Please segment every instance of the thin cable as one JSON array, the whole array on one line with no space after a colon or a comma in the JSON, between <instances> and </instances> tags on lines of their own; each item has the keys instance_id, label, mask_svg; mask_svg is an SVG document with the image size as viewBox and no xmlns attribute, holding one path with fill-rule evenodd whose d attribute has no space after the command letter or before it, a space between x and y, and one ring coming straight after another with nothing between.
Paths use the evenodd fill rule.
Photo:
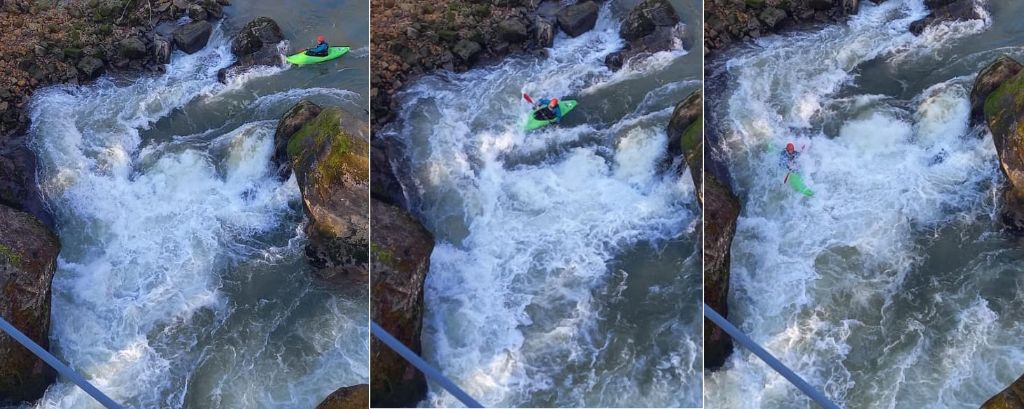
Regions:
<instances>
[{"instance_id":1,"label":"thin cable","mask_svg":"<svg viewBox=\"0 0 1024 409\"><path fill-rule=\"evenodd\" d=\"M381 327L375 321L371 321L371 332L379 339L417 368L429 378L440 385L469 408L483 408L483 406L465 392L453 382L446 377L440 372L431 366L424 360Z\"/></svg>"},{"instance_id":2,"label":"thin cable","mask_svg":"<svg viewBox=\"0 0 1024 409\"><path fill-rule=\"evenodd\" d=\"M69 379L108 409L122 409L122 406L115 402L73 370L43 348L0 316L0 329L1 329L29 350L56 370L64 377Z\"/></svg>"},{"instance_id":3,"label":"thin cable","mask_svg":"<svg viewBox=\"0 0 1024 409\"><path fill-rule=\"evenodd\" d=\"M773 369L793 384L806 395L825 409L841 409L822 393L805 381L798 375L787 367L767 351L743 333L726 319L710 307L704 304L704 315L710 319L717 325L724 330L735 340L745 347L750 350Z\"/></svg>"}]
</instances>

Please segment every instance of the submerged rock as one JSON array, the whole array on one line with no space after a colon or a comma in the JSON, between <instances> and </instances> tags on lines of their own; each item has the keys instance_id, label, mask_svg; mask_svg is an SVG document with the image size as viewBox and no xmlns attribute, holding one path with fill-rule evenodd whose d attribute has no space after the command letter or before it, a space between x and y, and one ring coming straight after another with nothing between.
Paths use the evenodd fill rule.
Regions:
<instances>
[{"instance_id":1,"label":"submerged rock","mask_svg":"<svg viewBox=\"0 0 1024 409\"><path fill-rule=\"evenodd\" d=\"M599 7L594 1L585 1L565 7L558 12L557 19L559 26L564 32L573 37L577 37L594 28L598 17Z\"/></svg>"},{"instance_id":2,"label":"submerged rock","mask_svg":"<svg viewBox=\"0 0 1024 409\"><path fill-rule=\"evenodd\" d=\"M372 204L373 231L371 253L373 272L371 285L372 301L371 318L417 354L422 353L421 336L424 309L424 284L430 263L430 258L434 245L434 237L411 215L403 209L373 199ZM371 398L373 407L413 407L426 397L427 386L424 375L396 353L374 337L371 342Z\"/></svg>"},{"instance_id":3,"label":"submerged rock","mask_svg":"<svg viewBox=\"0 0 1024 409\"><path fill-rule=\"evenodd\" d=\"M29 214L0 205L0 287L4 293L0 300L0 314L6 320L44 348L48 348L49 342L51 283L56 267L60 244L56 236L38 220ZM45 390L55 379L55 374L48 365L7 335L0 335L0 404L8 404L39 399Z\"/></svg>"},{"instance_id":4,"label":"submerged rock","mask_svg":"<svg viewBox=\"0 0 1024 409\"><path fill-rule=\"evenodd\" d=\"M998 394L992 397L981 406L980 409L1024 409L1024 374L1009 386Z\"/></svg>"},{"instance_id":5,"label":"submerged rock","mask_svg":"<svg viewBox=\"0 0 1024 409\"><path fill-rule=\"evenodd\" d=\"M306 234L309 240L306 249L306 256L320 278L333 284L344 285L353 280L367 280L369 252L368 247L369 211L368 124L339 108L325 108L288 138L287 154L302 194L305 213L310 220L306 227ZM312 112L301 108L300 112Z\"/></svg>"},{"instance_id":6,"label":"submerged rock","mask_svg":"<svg viewBox=\"0 0 1024 409\"><path fill-rule=\"evenodd\" d=\"M983 109L987 125L992 134L1002 172L1007 177L1007 185L1004 191L1002 211L1004 220L1010 229L1017 231L1024 231L1024 128L1019 125L1024 122L1024 70L1005 81L989 94L984 103Z\"/></svg>"},{"instance_id":7,"label":"submerged rock","mask_svg":"<svg viewBox=\"0 0 1024 409\"><path fill-rule=\"evenodd\" d=\"M188 54L192 54L200 50L205 47L212 33L212 25L206 21L194 21L176 29L173 33L173 37L175 46Z\"/></svg>"},{"instance_id":8,"label":"submerged rock","mask_svg":"<svg viewBox=\"0 0 1024 409\"><path fill-rule=\"evenodd\" d=\"M369 407L369 386L365 384L359 384L338 389L330 395L315 408L317 409L365 409Z\"/></svg>"},{"instance_id":9,"label":"submerged rock","mask_svg":"<svg viewBox=\"0 0 1024 409\"><path fill-rule=\"evenodd\" d=\"M971 118L972 122L979 122L984 120L984 104L987 97L1002 84L1019 73L1024 66L1015 60L1005 55L998 57L998 58L978 74L970 94L971 114Z\"/></svg>"}]
</instances>

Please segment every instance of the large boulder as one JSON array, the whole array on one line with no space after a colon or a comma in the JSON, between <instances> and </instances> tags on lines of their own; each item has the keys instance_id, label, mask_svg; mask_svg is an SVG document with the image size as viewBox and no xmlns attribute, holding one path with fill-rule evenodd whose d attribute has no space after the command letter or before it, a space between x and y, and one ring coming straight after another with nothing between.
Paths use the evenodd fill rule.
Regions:
<instances>
[{"instance_id":1,"label":"large boulder","mask_svg":"<svg viewBox=\"0 0 1024 409\"><path fill-rule=\"evenodd\" d=\"M330 395L315 408L317 409L365 409L369 407L369 386L365 384L359 384L338 389Z\"/></svg>"},{"instance_id":2,"label":"large boulder","mask_svg":"<svg viewBox=\"0 0 1024 409\"><path fill-rule=\"evenodd\" d=\"M704 303L722 315L728 317L728 298L729 294L731 249L741 208L738 197L733 193L731 186L731 176L727 164L721 137L712 129L706 129L701 147L704 153L702 166L703 172L703 184L697 196L703 211L703 249ZM731 337L706 317L704 323L704 366L706 370L715 370L722 367L733 350Z\"/></svg>"},{"instance_id":3,"label":"large boulder","mask_svg":"<svg viewBox=\"0 0 1024 409\"><path fill-rule=\"evenodd\" d=\"M147 56L147 46L139 37L130 37L122 40L118 43L118 47L121 57L131 60L143 58Z\"/></svg>"},{"instance_id":4,"label":"large boulder","mask_svg":"<svg viewBox=\"0 0 1024 409\"><path fill-rule=\"evenodd\" d=\"M189 54L195 53L205 47L211 35L213 27L208 21L194 21L175 29L172 36L176 47Z\"/></svg>"},{"instance_id":5,"label":"large boulder","mask_svg":"<svg viewBox=\"0 0 1024 409\"><path fill-rule=\"evenodd\" d=\"M701 189L701 182L703 170L703 100L701 91L696 91L677 104L670 119L667 133L669 137L668 146L668 158L674 162L674 158L679 158L689 166L696 190L699 196Z\"/></svg>"},{"instance_id":6,"label":"large boulder","mask_svg":"<svg viewBox=\"0 0 1024 409\"><path fill-rule=\"evenodd\" d=\"M556 22L550 18L538 16L535 21L534 38L535 41L539 47L548 48L552 47L556 31Z\"/></svg>"},{"instance_id":7,"label":"large boulder","mask_svg":"<svg viewBox=\"0 0 1024 409\"><path fill-rule=\"evenodd\" d=\"M98 58L91 56L85 56L77 63L77 68L85 79L90 80L96 78L104 72L105 68L104 62Z\"/></svg>"},{"instance_id":8,"label":"large boulder","mask_svg":"<svg viewBox=\"0 0 1024 409\"><path fill-rule=\"evenodd\" d=\"M664 26L674 26L679 22L679 18L672 4L667 0L643 0L627 15L620 27L620 36L627 41L635 40L653 33L657 27Z\"/></svg>"},{"instance_id":9,"label":"large boulder","mask_svg":"<svg viewBox=\"0 0 1024 409\"><path fill-rule=\"evenodd\" d=\"M498 35L501 40L512 43L520 42L530 37L526 23L521 20L521 19L513 17L505 20L498 24Z\"/></svg>"},{"instance_id":10,"label":"large boulder","mask_svg":"<svg viewBox=\"0 0 1024 409\"><path fill-rule=\"evenodd\" d=\"M286 112L280 120L276 129L274 138L275 152L273 158L274 163L278 166L277 174L280 179L284 180L288 178L292 170L287 148L291 137L303 127L317 117L322 112L322 108L318 105L305 99L300 101Z\"/></svg>"},{"instance_id":11,"label":"large boulder","mask_svg":"<svg viewBox=\"0 0 1024 409\"><path fill-rule=\"evenodd\" d=\"M1009 386L998 394L992 397L981 406L980 409L1024 409L1024 375L1023 375L1015 381Z\"/></svg>"},{"instance_id":12,"label":"large boulder","mask_svg":"<svg viewBox=\"0 0 1024 409\"><path fill-rule=\"evenodd\" d=\"M0 287L3 295L0 299L0 315L43 348L48 348L50 317L51 283L56 267L60 244L56 236L36 218L26 213L0 205ZM55 379L55 374L50 367L10 337L0 334L0 404L8 404L39 399L45 390Z\"/></svg>"},{"instance_id":13,"label":"large boulder","mask_svg":"<svg viewBox=\"0 0 1024 409\"><path fill-rule=\"evenodd\" d=\"M371 318L417 354L421 353L421 334L424 309L424 284L429 267L434 244L433 236L411 215L403 209L372 199L372 217L373 229L371 252L371 260L373 264ZM423 374L378 339L374 337L371 342L371 403L373 407L414 407L426 397L427 386Z\"/></svg>"},{"instance_id":14,"label":"large boulder","mask_svg":"<svg viewBox=\"0 0 1024 409\"><path fill-rule=\"evenodd\" d=\"M972 122L979 122L984 120L984 104L987 97L996 89L1005 82L1019 73L1024 66L1015 60L1005 55L999 57L992 63L981 71L978 75L973 86L970 96L971 110L971 118Z\"/></svg>"},{"instance_id":15,"label":"large boulder","mask_svg":"<svg viewBox=\"0 0 1024 409\"><path fill-rule=\"evenodd\" d=\"M478 43L474 41L466 39L462 39L453 46L451 50L452 53L460 58L463 62L470 63L474 62L479 53L482 51L482 46Z\"/></svg>"},{"instance_id":16,"label":"large boulder","mask_svg":"<svg viewBox=\"0 0 1024 409\"><path fill-rule=\"evenodd\" d=\"M936 8L928 15L922 19L911 23L909 28L912 33L919 36L927 27L944 22L980 19L982 17L976 12L974 0L955 0Z\"/></svg>"},{"instance_id":17,"label":"large boulder","mask_svg":"<svg viewBox=\"0 0 1024 409\"><path fill-rule=\"evenodd\" d=\"M594 28L598 15L599 7L594 1L586 1L565 7L557 13L557 20L560 28L570 36L576 37Z\"/></svg>"},{"instance_id":18,"label":"large boulder","mask_svg":"<svg viewBox=\"0 0 1024 409\"><path fill-rule=\"evenodd\" d=\"M273 66L281 64L283 60L278 45L284 38L279 26L273 19L266 17L257 17L245 25L232 40L232 51L236 57L236 62L218 72L218 79L222 82L227 83L228 79L255 66Z\"/></svg>"},{"instance_id":19,"label":"large boulder","mask_svg":"<svg viewBox=\"0 0 1024 409\"><path fill-rule=\"evenodd\" d=\"M1007 185L1004 190L1003 217L1011 230L1024 231L1024 128L1018 124L1024 123L1024 71L1022 71L1005 81L986 98L983 109L988 127L992 134L1002 172L1007 177Z\"/></svg>"},{"instance_id":20,"label":"large boulder","mask_svg":"<svg viewBox=\"0 0 1024 409\"><path fill-rule=\"evenodd\" d=\"M268 17L257 17L245 25L240 31L232 40L232 52L237 56L242 56L252 54L259 51L268 45L275 45L283 41L284 37L278 24L272 19Z\"/></svg>"},{"instance_id":21,"label":"large boulder","mask_svg":"<svg viewBox=\"0 0 1024 409\"><path fill-rule=\"evenodd\" d=\"M307 259L314 268L318 277L330 283L340 285L350 284L352 280L365 281L368 275L369 183L369 134L367 122L339 108L326 108L288 138L287 153L301 191L305 213L309 220L305 230L309 241L306 248Z\"/></svg>"}]
</instances>

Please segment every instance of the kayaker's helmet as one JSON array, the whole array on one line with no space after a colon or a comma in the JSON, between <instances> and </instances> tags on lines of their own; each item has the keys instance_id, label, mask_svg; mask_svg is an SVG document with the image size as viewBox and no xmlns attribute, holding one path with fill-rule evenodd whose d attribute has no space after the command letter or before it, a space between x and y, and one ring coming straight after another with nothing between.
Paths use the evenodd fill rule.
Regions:
<instances>
[{"instance_id":1,"label":"kayaker's helmet","mask_svg":"<svg viewBox=\"0 0 1024 409\"><path fill-rule=\"evenodd\" d=\"M788 143L786 146L786 150L787 152L792 153L795 151L795 147L793 143Z\"/></svg>"},{"instance_id":2,"label":"kayaker's helmet","mask_svg":"<svg viewBox=\"0 0 1024 409\"><path fill-rule=\"evenodd\" d=\"M325 36L321 35L317 37L317 41L321 43L326 41L326 40Z\"/></svg>"},{"instance_id":3,"label":"kayaker's helmet","mask_svg":"<svg viewBox=\"0 0 1024 409\"><path fill-rule=\"evenodd\" d=\"M552 98L550 101L549 106L553 108L557 106L559 102L557 98Z\"/></svg>"}]
</instances>

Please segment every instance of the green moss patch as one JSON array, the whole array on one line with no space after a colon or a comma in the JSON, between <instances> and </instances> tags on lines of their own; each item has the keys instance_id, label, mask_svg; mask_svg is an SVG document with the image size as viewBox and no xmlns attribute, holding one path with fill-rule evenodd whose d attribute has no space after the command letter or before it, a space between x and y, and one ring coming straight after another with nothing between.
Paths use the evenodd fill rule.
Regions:
<instances>
[{"instance_id":1,"label":"green moss patch","mask_svg":"<svg viewBox=\"0 0 1024 409\"><path fill-rule=\"evenodd\" d=\"M1002 108L1007 108L1000 105L1012 101L1014 106L1011 108L1015 111L1020 111L1024 106L1024 71L1023 71L1002 84L986 98L984 106L984 112L986 117L997 116Z\"/></svg>"},{"instance_id":2,"label":"green moss patch","mask_svg":"<svg viewBox=\"0 0 1024 409\"><path fill-rule=\"evenodd\" d=\"M10 247L0 244L0 256L6 258L7 262L16 267L20 267L22 263L22 259L20 255Z\"/></svg>"},{"instance_id":3,"label":"green moss patch","mask_svg":"<svg viewBox=\"0 0 1024 409\"><path fill-rule=\"evenodd\" d=\"M348 134L341 126L343 112L336 108L329 108L305 125L291 137L288 143L287 151L294 168L298 169L302 168L300 164L310 159L312 155L320 154L322 148L328 146L328 151L315 166L315 172L321 180L323 186L329 186L343 173L352 175L362 181L369 181L369 172L368 145L362 137Z\"/></svg>"}]
</instances>

